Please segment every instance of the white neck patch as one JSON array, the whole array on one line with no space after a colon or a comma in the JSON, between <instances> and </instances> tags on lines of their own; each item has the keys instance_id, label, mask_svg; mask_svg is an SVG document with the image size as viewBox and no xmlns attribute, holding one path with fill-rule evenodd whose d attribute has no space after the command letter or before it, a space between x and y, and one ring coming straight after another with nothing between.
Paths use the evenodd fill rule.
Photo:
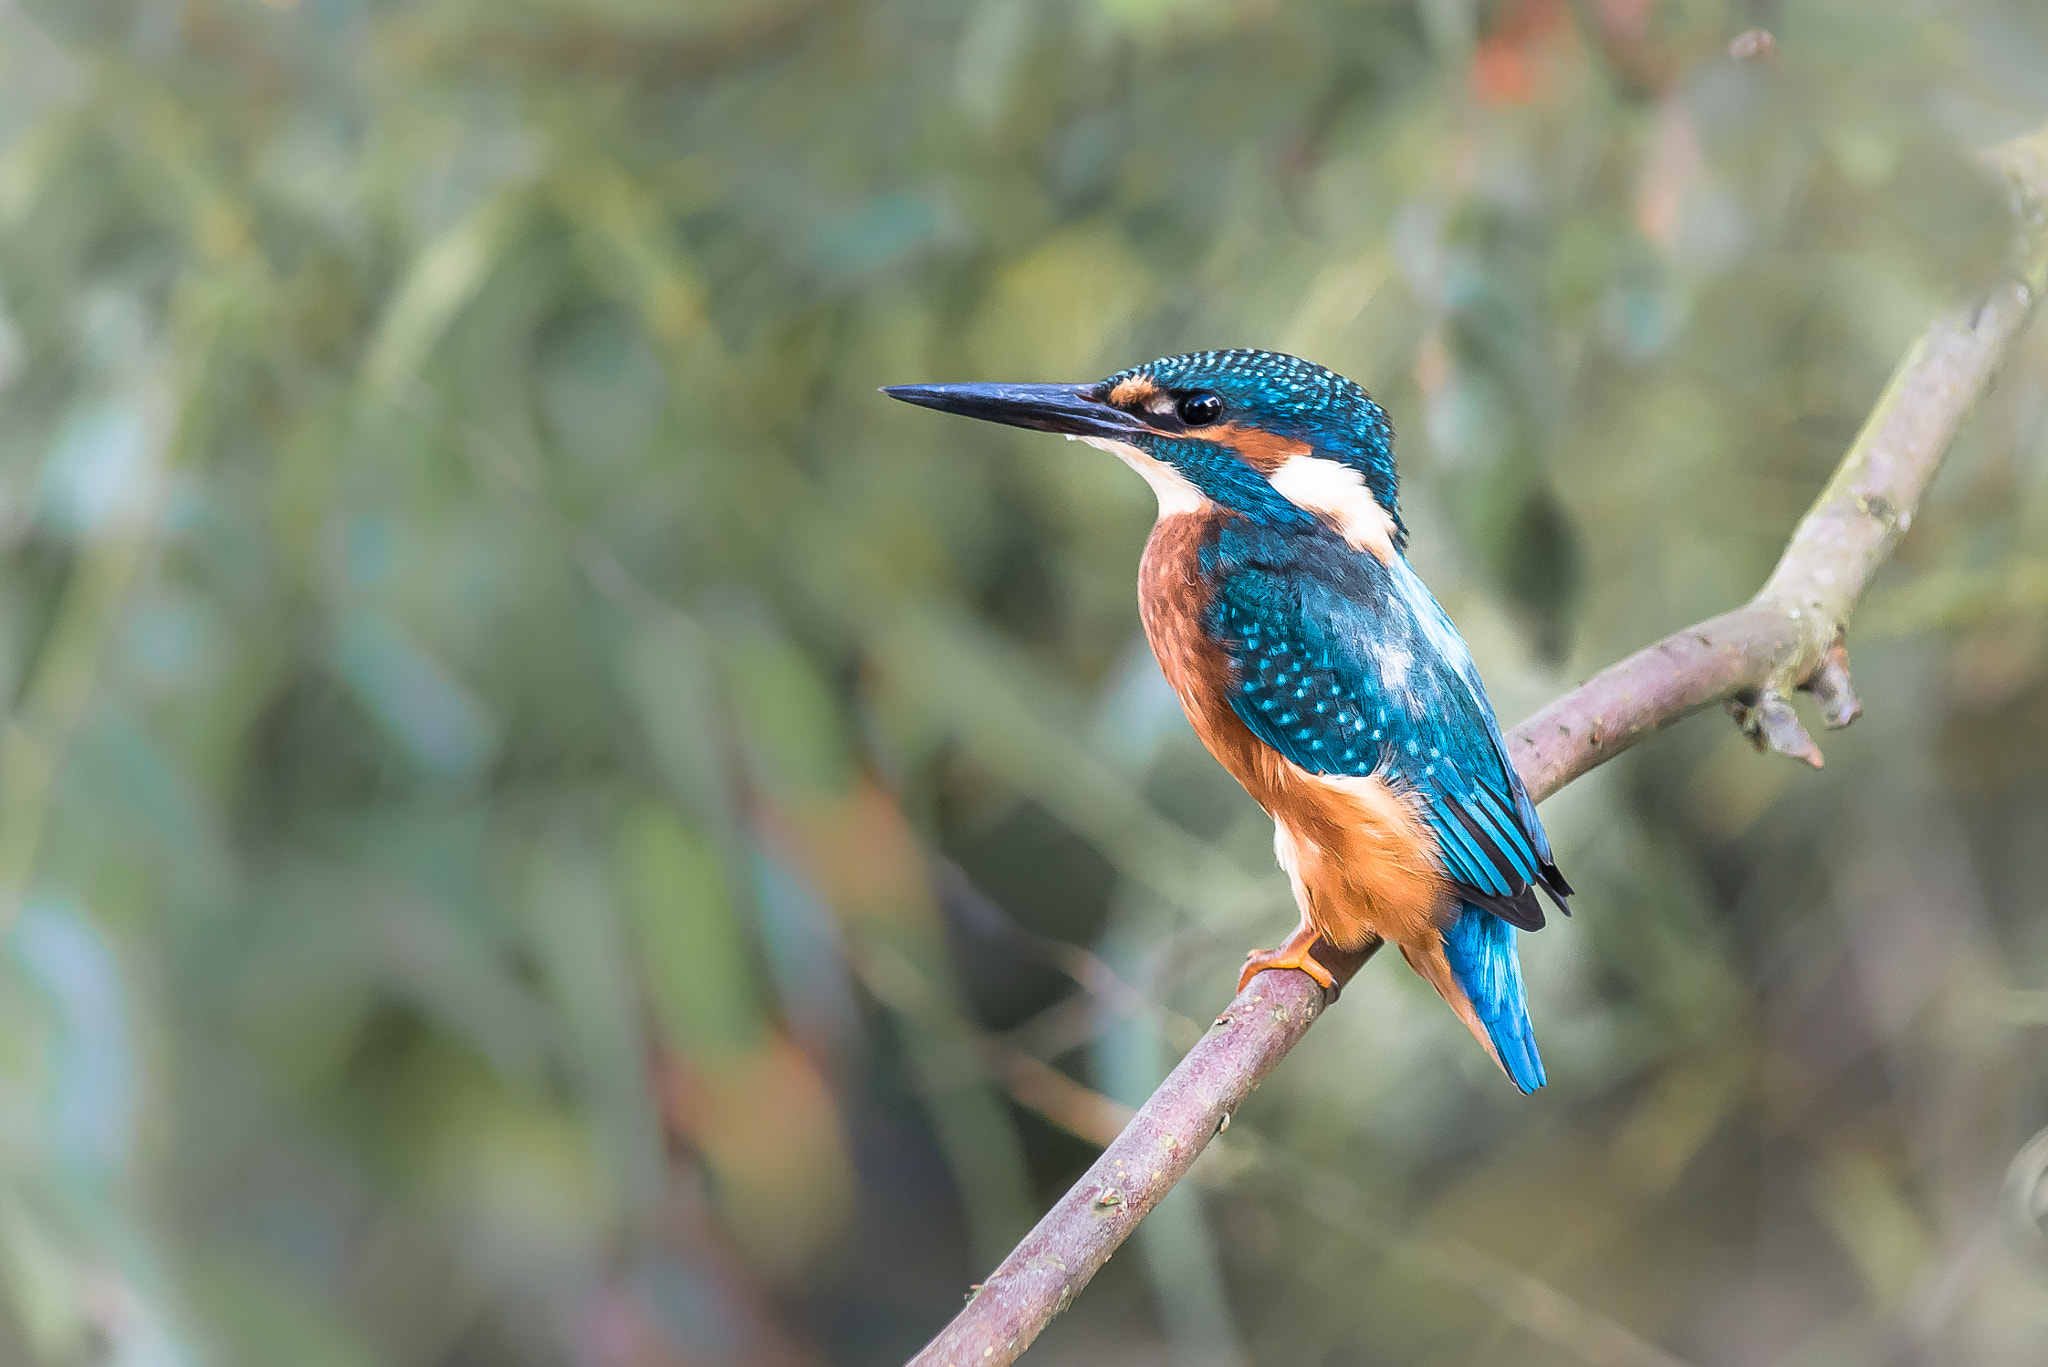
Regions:
<instances>
[{"instance_id":1,"label":"white neck patch","mask_svg":"<svg viewBox=\"0 0 2048 1367\"><path fill-rule=\"evenodd\" d=\"M1355 549L1371 553L1384 563L1393 560L1395 524L1392 515L1378 503L1359 470L1329 458L1297 455L1290 457L1267 477L1273 488L1298 507L1322 518Z\"/></svg>"},{"instance_id":2,"label":"white neck patch","mask_svg":"<svg viewBox=\"0 0 2048 1367\"><path fill-rule=\"evenodd\" d=\"M1211 502L1173 466L1154 457L1132 444L1101 437L1069 437L1114 454L1145 478L1155 492L1160 518L1178 514L1199 512Z\"/></svg>"}]
</instances>

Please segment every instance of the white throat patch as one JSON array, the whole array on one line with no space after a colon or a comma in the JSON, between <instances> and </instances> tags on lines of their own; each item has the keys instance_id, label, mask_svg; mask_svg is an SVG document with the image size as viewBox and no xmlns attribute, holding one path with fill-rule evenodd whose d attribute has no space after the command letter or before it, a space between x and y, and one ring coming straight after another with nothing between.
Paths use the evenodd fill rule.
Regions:
<instances>
[{"instance_id":1,"label":"white throat patch","mask_svg":"<svg viewBox=\"0 0 2048 1367\"><path fill-rule=\"evenodd\" d=\"M1210 503L1208 499L1170 464L1159 460L1132 444L1101 437L1078 437L1070 436L1068 440L1077 440L1114 454L1145 478L1154 491L1158 501L1158 514L1161 519L1175 514L1199 512Z\"/></svg>"},{"instance_id":2,"label":"white throat patch","mask_svg":"<svg viewBox=\"0 0 2048 1367\"><path fill-rule=\"evenodd\" d=\"M1385 563L1393 559L1395 525L1391 514L1379 504L1366 484L1362 472L1341 462L1321 457L1296 455L1290 457L1267 477L1273 488L1297 507L1323 518L1355 549L1369 552Z\"/></svg>"}]
</instances>

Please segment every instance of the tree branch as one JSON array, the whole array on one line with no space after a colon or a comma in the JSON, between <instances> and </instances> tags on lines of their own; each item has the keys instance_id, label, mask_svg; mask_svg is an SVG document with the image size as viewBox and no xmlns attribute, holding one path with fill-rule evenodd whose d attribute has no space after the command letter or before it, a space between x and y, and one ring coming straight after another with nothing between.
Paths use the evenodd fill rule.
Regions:
<instances>
[{"instance_id":1,"label":"tree branch","mask_svg":"<svg viewBox=\"0 0 2048 1367\"><path fill-rule=\"evenodd\" d=\"M1531 794L1539 801L1657 729L1720 701L1758 746L1819 766L1822 757L1787 699L1795 689L1810 690L1828 727L1846 726L1859 712L1846 667L1845 625L1868 580L1908 529L1925 489L2048 282L2048 128L1985 154L1984 163L2010 185L2020 232L2005 273L1975 301L1940 315L1907 353L1834 475L1800 523L1765 586L1749 604L1669 636L1606 669L1517 727L1509 736L1511 754ZM981 1286L953 1322L912 1360L911 1367L1003 1367L1022 1353L1187 1170L1246 1097L1304 1035L1327 1004L1313 980L1299 971L1268 971L1251 980L1079 1181ZM1345 983L1371 955L1371 948L1337 965L1325 945L1317 952Z\"/></svg>"}]
</instances>

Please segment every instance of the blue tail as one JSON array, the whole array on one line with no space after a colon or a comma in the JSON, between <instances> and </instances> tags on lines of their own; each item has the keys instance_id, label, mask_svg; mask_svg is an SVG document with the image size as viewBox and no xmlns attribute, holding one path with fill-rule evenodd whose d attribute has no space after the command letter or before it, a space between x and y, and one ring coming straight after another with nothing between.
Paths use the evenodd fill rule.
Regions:
<instances>
[{"instance_id":1,"label":"blue tail","mask_svg":"<svg viewBox=\"0 0 2048 1367\"><path fill-rule=\"evenodd\" d=\"M1525 1095L1546 1083L1546 1077L1530 1021L1515 941L1517 929L1495 915L1467 902L1444 939L1445 954L1454 977L1472 1003L1508 1076Z\"/></svg>"}]
</instances>

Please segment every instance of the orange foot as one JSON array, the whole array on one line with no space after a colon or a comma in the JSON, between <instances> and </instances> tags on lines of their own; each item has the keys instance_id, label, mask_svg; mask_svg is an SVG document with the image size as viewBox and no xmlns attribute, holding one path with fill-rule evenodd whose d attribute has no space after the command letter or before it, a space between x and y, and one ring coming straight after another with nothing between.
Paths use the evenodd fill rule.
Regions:
<instances>
[{"instance_id":1,"label":"orange foot","mask_svg":"<svg viewBox=\"0 0 2048 1367\"><path fill-rule=\"evenodd\" d=\"M1302 924L1279 946L1270 950L1254 951L1248 955L1240 975L1237 989L1241 992L1258 973L1272 969L1298 969L1308 974L1326 992L1335 993L1338 989L1332 972L1316 959L1311 952L1320 942L1314 927Z\"/></svg>"}]
</instances>

